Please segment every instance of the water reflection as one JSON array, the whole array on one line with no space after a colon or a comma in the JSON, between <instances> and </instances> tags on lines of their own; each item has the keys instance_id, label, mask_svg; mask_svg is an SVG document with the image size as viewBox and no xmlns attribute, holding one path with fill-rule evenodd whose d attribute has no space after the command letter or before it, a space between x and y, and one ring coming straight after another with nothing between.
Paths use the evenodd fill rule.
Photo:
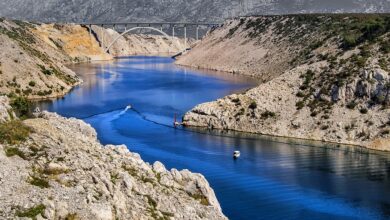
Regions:
<instances>
[{"instance_id":1,"label":"water reflection","mask_svg":"<svg viewBox=\"0 0 390 220\"><path fill-rule=\"evenodd\" d=\"M83 64L71 67L81 74L86 82L63 99L52 102L40 103L42 108L58 112L63 115L81 118L90 123L97 130L100 140L107 144L126 144L130 150L140 153L143 158L151 163L157 160L162 161L169 168L189 169L204 174L215 190L225 214L232 219L389 219L390 189L390 154L353 147L334 145L325 145L321 143L232 132L207 131L200 129L174 129L170 127L175 113L180 116L197 104L217 99L228 94L245 90L257 84L253 80L241 76L211 72L201 72L174 66L170 59L154 57L137 57L106 63ZM235 161L231 157L234 150L241 150L241 158ZM131 103L133 110L124 111L125 107Z\"/></svg>"}]
</instances>

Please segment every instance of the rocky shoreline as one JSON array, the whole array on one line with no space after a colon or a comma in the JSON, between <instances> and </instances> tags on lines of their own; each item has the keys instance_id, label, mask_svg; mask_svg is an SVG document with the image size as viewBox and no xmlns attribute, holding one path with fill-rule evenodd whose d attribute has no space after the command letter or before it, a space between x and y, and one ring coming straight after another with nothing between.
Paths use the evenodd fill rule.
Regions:
<instances>
[{"instance_id":1,"label":"rocky shoreline","mask_svg":"<svg viewBox=\"0 0 390 220\"><path fill-rule=\"evenodd\" d=\"M162 163L156 162L152 165L144 162L138 154L130 152L126 146L104 146L98 142L95 130L83 121L71 118L65 118L53 113L46 112L35 114L35 117L22 121L16 116L28 117L28 100L40 100L62 97L83 81L76 74L64 65L71 63L88 62L92 60L110 60L114 57L104 52L100 45L99 38L91 38L86 28L79 25L38 24L0 19L0 204L0 219L99 219L103 220L120 219L227 219L223 214L213 190L203 176L186 170L179 171L175 169L167 170ZM153 39L147 46L169 48L164 39L159 39L157 44ZM129 52L131 48L123 49L115 47L115 55ZM116 36L114 31L104 29L112 38ZM143 41L139 38L135 44Z\"/></svg>"},{"instance_id":2,"label":"rocky shoreline","mask_svg":"<svg viewBox=\"0 0 390 220\"><path fill-rule=\"evenodd\" d=\"M114 59L117 56L125 56L133 54L153 54L156 52L176 52L184 49L179 47L180 43L174 44L168 39L155 35L133 35L122 37L115 43L109 53L102 48L119 36L115 30L92 26L91 35L89 33L89 29L80 25L72 24L40 24L21 21L9 20L0 17L0 95L6 95L10 97L14 97L23 96L31 100L40 100L57 98L65 95L73 88L82 83L82 79L75 73L67 67L67 65L84 62L97 61L106 61ZM175 41L180 42L181 40L176 37Z\"/></svg>"},{"instance_id":3,"label":"rocky shoreline","mask_svg":"<svg viewBox=\"0 0 390 220\"><path fill-rule=\"evenodd\" d=\"M54 113L42 112L37 118L25 120L19 127L25 127L30 131L23 141L8 143L2 140L0 146L0 217L6 219L28 217L38 219L171 219L226 219L215 196L206 179L200 174L195 174L186 170L180 171L173 169L169 171L159 162L150 165L142 160L138 154L130 152L126 146L103 146L98 142L96 132L91 126L80 120L64 118ZM1 127L13 122L11 115L12 110L6 97L0 97L0 135L3 135Z\"/></svg>"},{"instance_id":4,"label":"rocky shoreline","mask_svg":"<svg viewBox=\"0 0 390 220\"><path fill-rule=\"evenodd\" d=\"M211 32L188 53L179 58L177 62L180 65L220 70L254 76L263 80L262 84L242 94L236 94L208 103L200 104L183 116L183 122L186 126L207 127L211 129L231 130L275 136L328 142L359 146L382 151L390 151L390 105L389 48L388 42L390 25L384 27L374 34L365 32L370 24L380 21L389 22L389 15L287 15L285 16L245 17L228 21L221 27ZM355 35L354 40L349 36L350 32ZM340 20L345 26L340 27ZM362 26L357 31L355 26ZM365 20L361 20L365 16Z\"/></svg>"}]
</instances>

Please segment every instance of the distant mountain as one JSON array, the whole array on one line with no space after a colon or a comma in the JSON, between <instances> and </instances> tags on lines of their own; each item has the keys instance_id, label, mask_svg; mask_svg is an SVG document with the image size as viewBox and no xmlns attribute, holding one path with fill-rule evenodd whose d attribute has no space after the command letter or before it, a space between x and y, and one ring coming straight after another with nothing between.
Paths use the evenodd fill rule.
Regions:
<instances>
[{"instance_id":1,"label":"distant mountain","mask_svg":"<svg viewBox=\"0 0 390 220\"><path fill-rule=\"evenodd\" d=\"M0 16L18 19L23 19L47 22L59 21L68 22L99 21L206 21L221 21L227 18L240 15L263 14L318 13L331 13L354 12L372 13L373 12L390 12L390 0L283 0L118 0L112 1L98 0L0 0Z\"/></svg>"}]
</instances>

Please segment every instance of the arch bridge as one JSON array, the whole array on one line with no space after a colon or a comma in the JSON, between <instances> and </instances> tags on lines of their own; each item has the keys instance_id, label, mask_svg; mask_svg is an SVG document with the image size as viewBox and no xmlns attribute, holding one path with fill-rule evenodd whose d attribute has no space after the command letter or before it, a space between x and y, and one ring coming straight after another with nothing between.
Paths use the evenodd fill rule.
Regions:
<instances>
[{"instance_id":1,"label":"arch bridge","mask_svg":"<svg viewBox=\"0 0 390 220\"><path fill-rule=\"evenodd\" d=\"M177 33L178 31L182 31L182 35L180 37L184 38L184 48L187 49L187 43L188 35L187 31L189 28L194 30L194 39L198 40L210 29L221 25L220 23L196 22L128 22L124 23L84 23L81 25L87 26L92 35L92 26L98 26L102 28L111 28L121 34L106 46L103 39L102 46L107 53L118 39L130 32L143 29L150 30L159 33L164 36L171 40L173 44L177 44L178 48L182 48L179 42L174 40L174 37L179 37L179 35ZM167 34L171 32L171 36Z\"/></svg>"}]
</instances>

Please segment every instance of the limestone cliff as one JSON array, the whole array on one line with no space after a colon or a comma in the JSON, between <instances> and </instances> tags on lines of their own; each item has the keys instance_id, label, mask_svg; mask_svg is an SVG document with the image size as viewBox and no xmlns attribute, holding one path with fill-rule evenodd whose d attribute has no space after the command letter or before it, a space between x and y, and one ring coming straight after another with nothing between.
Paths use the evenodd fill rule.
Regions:
<instances>
[{"instance_id":1,"label":"limestone cliff","mask_svg":"<svg viewBox=\"0 0 390 220\"><path fill-rule=\"evenodd\" d=\"M34 119L29 119L22 122L8 119L9 106L6 98L0 96L0 116L6 115L0 125L0 219L16 219L26 217L36 219L99 219L103 220L120 219L226 219L222 213L218 202L206 179L202 175L192 173L187 170L179 171L175 169L169 171L159 162L155 162L152 166L144 162L138 154L129 152L126 146L103 146L97 141L96 132L91 126L80 120L64 118L53 113L44 112ZM4 130L3 129L18 124L17 128Z\"/></svg>"},{"instance_id":2,"label":"limestone cliff","mask_svg":"<svg viewBox=\"0 0 390 220\"><path fill-rule=\"evenodd\" d=\"M316 140L357 145L380 150L390 150L390 80L389 76L390 52L389 36L390 26L390 15L289 15L283 16L246 17L228 21L221 27L209 33L207 37L191 51L178 60L178 64L222 70L256 76L265 81L257 87L242 94L234 95L209 103L199 105L184 116L184 124L191 126L202 126L214 128Z\"/></svg>"},{"instance_id":3,"label":"limestone cliff","mask_svg":"<svg viewBox=\"0 0 390 220\"><path fill-rule=\"evenodd\" d=\"M88 28L73 24L40 24L18 21L13 21L4 19L0 19L0 95L8 95L9 97L24 96L30 99L46 99L59 97L63 96L82 81L75 73L66 67L67 64L100 60L111 60L114 56L118 56L140 54L155 55L162 52L171 52L176 53L184 48L184 41L179 39L175 38L173 42L169 39L156 35L132 35L120 38L111 50L111 54L106 53L102 47L115 39L119 34L111 29L104 29L94 26L90 36Z\"/></svg>"},{"instance_id":4,"label":"limestone cliff","mask_svg":"<svg viewBox=\"0 0 390 220\"><path fill-rule=\"evenodd\" d=\"M38 26L34 31L38 36L48 44L57 49L62 50L66 54L70 56L75 62L81 62L99 60L110 60L114 58L108 54L100 47L99 43L95 38L95 37L89 34L87 29L79 25L71 24L43 24Z\"/></svg>"},{"instance_id":5,"label":"limestone cliff","mask_svg":"<svg viewBox=\"0 0 390 220\"><path fill-rule=\"evenodd\" d=\"M19 96L23 95L32 99L58 97L63 95L72 89L73 87L81 82L74 72L67 68L64 64L72 62L72 58L62 51L46 43L34 32L38 27L37 25L25 22L4 20L0 20L0 94L6 94L10 96Z\"/></svg>"}]
</instances>

